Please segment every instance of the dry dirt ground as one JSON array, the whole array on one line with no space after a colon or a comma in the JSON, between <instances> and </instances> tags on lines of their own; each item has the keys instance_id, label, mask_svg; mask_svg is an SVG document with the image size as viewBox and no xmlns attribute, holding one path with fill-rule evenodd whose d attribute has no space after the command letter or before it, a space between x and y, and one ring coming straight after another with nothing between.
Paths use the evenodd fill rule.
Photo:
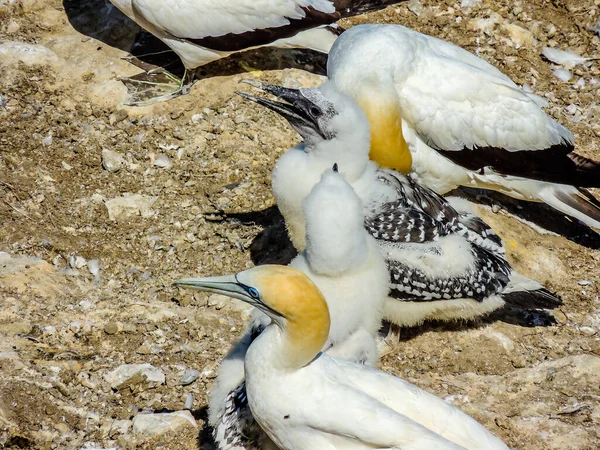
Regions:
<instances>
[{"instance_id":1,"label":"dry dirt ground","mask_svg":"<svg viewBox=\"0 0 600 450\"><path fill-rule=\"evenodd\" d=\"M235 96L239 79L250 77L295 86L317 85L320 78L301 69L322 70L324 60L304 52L257 51L210 66L188 96L144 108L124 107L126 90L118 79L141 71L121 58L129 53L139 29L102 0L0 0L0 252L0 310L0 448L130 448L213 449L205 427L207 392L216 375L219 362L242 331L248 310L222 298L173 290L170 283L182 276L232 273L251 266L251 245L258 232L273 222L270 172L278 156L299 139L279 117ZM502 315L469 324L431 324L405 332L398 348L384 356L380 367L438 395L468 412L515 449L600 449L600 236L539 206L483 196L481 213L505 240L511 261L518 270L544 283L564 298L555 326L530 328L508 323ZM566 83L551 75L556 66L540 57L543 45L572 50L586 57L600 56L600 40L595 32L600 15L600 0L481 1L469 9L456 0L411 2L343 24L348 26L362 22L399 23L456 43L480 55L550 102L547 111L575 133L579 153L600 160L600 65L594 61L572 68L573 78ZM106 375L125 364L152 364L156 369L148 380L140 375L119 386ZM141 413L166 413L187 410L192 412L162 426L145 426ZM533 220L568 237L540 232ZM519 212L527 221L518 220L508 211ZM250 73L241 67L261 69Z\"/></svg>"}]
</instances>

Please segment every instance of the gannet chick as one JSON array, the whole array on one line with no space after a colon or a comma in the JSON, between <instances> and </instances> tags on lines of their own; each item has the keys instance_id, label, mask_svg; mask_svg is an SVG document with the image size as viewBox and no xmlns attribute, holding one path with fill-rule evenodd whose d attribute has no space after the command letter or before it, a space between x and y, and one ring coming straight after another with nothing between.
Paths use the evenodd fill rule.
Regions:
<instances>
[{"instance_id":1,"label":"gannet chick","mask_svg":"<svg viewBox=\"0 0 600 450\"><path fill-rule=\"evenodd\" d=\"M501 307L507 301L521 303L524 309L543 309L556 307L562 302L536 282L516 274L507 262L501 240L482 220L471 214L458 212L442 197L395 171L378 169L375 163L369 160L370 130L365 115L357 105L329 82L316 89L290 89L254 81L249 83L286 101L282 103L241 93L245 97L281 114L303 138L303 142L289 150L277 161L272 177L273 191L293 243L299 251L305 247L302 202L319 178L323 170L335 162L340 163L340 170L361 199L365 208L365 227L377 240L387 262L390 276L390 294L385 306L385 317L399 326L413 326L428 320L472 319Z\"/></svg>"},{"instance_id":2,"label":"gannet chick","mask_svg":"<svg viewBox=\"0 0 600 450\"><path fill-rule=\"evenodd\" d=\"M377 337L383 315L383 306L387 298L388 284L387 267L375 239L363 228L363 205L351 186L347 183L334 164L334 169L327 169L302 203L305 220L306 249L291 262L290 266L300 270L310 278L325 296L330 313L331 323L328 336L322 350L334 357L363 364L374 365L378 362ZM221 364L216 382L211 389L209 403L209 424L213 427L215 440L220 449L227 450L231 448L262 449L269 445L261 429L254 421L247 404L244 380L243 359L250 344L270 322L265 314L258 312L254 317L246 333ZM183 285L194 286L194 280L183 280Z\"/></svg>"},{"instance_id":3,"label":"gannet chick","mask_svg":"<svg viewBox=\"0 0 600 450\"><path fill-rule=\"evenodd\" d=\"M270 317L272 322L250 345L244 361L247 397L253 416L277 447L284 450L377 449L429 450L434 449L509 449L502 442L472 418L440 399L398 378L359 364L340 360L321 352L330 334L330 314L324 297L315 284L303 273L292 267L266 265L253 268L235 275L178 281L176 285L230 296L251 304Z\"/></svg>"},{"instance_id":4,"label":"gannet chick","mask_svg":"<svg viewBox=\"0 0 600 450\"><path fill-rule=\"evenodd\" d=\"M188 93L193 82L196 68L234 53L263 46L307 48L327 53L342 30L334 23L343 18L381 9L405 0L268 0L264 1L248 0L109 0L120 10L132 20L168 45L181 59L186 70L178 90L168 98Z\"/></svg>"},{"instance_id":5,"label":"gannet chick","mask_svg":"<svg viewBox=\"0 0 600 450\"><path fill-rule=\"evenodd\" d=\"M328 76L341 91L353 98L364 111L371 125L371 158L381 166L412 174L419 183L443 194L459 186L475 187L494 190L521 200L542 202L595 228L600 228L600 202L583 188L600 187L600 164L574 153L574 137L566 128L544 113L537 96L526 93L498 69L475 55L451 43L422 34L399 25L359 25L343 33L332 48L328 60Z\"/></svg>"}]
</instances>

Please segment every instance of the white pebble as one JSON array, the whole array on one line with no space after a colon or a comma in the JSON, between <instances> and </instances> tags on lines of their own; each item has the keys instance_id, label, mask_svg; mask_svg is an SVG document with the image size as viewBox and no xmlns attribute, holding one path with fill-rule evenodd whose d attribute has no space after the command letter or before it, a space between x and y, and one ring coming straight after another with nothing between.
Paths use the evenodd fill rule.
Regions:
<instances>
[{"instance_id":1,"label":"white pebble","mask_svg":"<svg viewBox=\"0 0 600 450\"><path fill-rule=\"evenodd\" d=\"M184 385L188 385L192 383L199 378L200 374L200 372L196 370L192 369L190 369L185 372L180 379L180 384L186 386Z\"/></svg>"},{"instance_id":2,"label":"white pebble","mask_svg":"<svg viewBox=\"0 0 600 450\"><path fill-rule=\"evenodd\" d=\"M191 410L193 406L193 397L192 393L188 393L186 397L184 405L184 409Z\"/></svg>"},{"instance_id":3,"label":"white pebble","mask_svg":"<svg viewBox=\"0 0 600 450\"><path fill-rule=\"evenodd\" d=\"M588 286L594 284L591 281L587 280L579 280L578 283L579 285L584 286Z\"/></svg>"},{"instance_id":4,"label":"white pebble","mask_svg":"<svg viewBox=\"0 0 600 450\"><path fill-rule=\"evenodd\" d=\"M562 81L567 82L572 78L572 75L570 71L566 69L557 69L552 72L554 76Z\"/></svg>"},{"instance_id":5,"label":"white pebble","mask_svg":"<svg viewBox=\"0 0 600 450\"><path fill-rule=\"evenodd\" d=\"M44 146L51 145L53 141L53 140L52 136L51 131L47 136L42 139L42 143Z\"/></svg>"},{"instance_id":6,"label":"white pebble","mask_svg":"<svg viewBox=\"0 0 600 450\"><path fill-rule=\"evenodd\" d=\"M154 165L161 168L168 169L172 167L172 164L169 158L165 155L161 155L154 161Z\"/></svg>"},{"instance_id":7,"label":"white pebble","mask_svg":"<svg viewBox=\"0 0 600 450\"><path fill-rule=\"evenodd\" d=\"M573 104L571 104L566 107L566 112L571 115L575 115L576 114L578 109L577 105Z\"/></svg>"},{"instance_id":8,"label":"white pebble","mask_svg":"<svg viewBox=\"0 0 600 450\"><path fill-rule=\"evenodd\" d=\"M81 256L77 256L75 259L74 263L74 267L77 269L80 269L87 265L87 262L85 258Z\"/></svg>"},{"instance_id":9,"label":"white pebble","mask_svg":"<svg viewBox=\"0 0 600 450\"><path fill-rule=\"evenodd\" d=\"M584 88L586 84L584 79L582 76L574 85L575 88L579 89Z\"/></svg>"},{"instance_id":10,"label":"white pebble","mask_svg":"<svg viewBox=\"0 0 600 450\"><path fill-rule=\"evenodd\" d=\"M95 259L87 261L87 266L90 273L96 277L99 275L99 271L100 269L99 264L99 260L98 259Z\"/></svg>"}]
</instances>

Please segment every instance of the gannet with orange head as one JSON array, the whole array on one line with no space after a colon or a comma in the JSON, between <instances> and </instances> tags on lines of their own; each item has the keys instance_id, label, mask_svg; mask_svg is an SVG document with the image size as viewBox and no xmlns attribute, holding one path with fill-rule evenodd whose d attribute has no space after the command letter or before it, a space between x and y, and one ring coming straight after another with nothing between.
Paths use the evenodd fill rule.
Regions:
<instances>
[{"instance_id":1,"label":"gannet with orange head","mask_svg":"<svg viewBox=\"0 0 600 450\"><path fill-rule=\"evenodd\" d=\"M302 202L319 178L323 170L335 162L340 163L340 170L361 199L365 209L365 227L376 239L387 261L390 279L390 294L385 306L385 317L399 326L415 326L426 320L446 320L471 319L488 313L509 303L526 310L553 309L562 302L538 283L514 272L507 261L501 240L481 219L468 212L457 211L446 199L418 184L412 178L393 171L380 169L369 159L370 137L369 123L361 109L330 81L315 89L291 89L250 80L255 87L283 99L286 103L240 93L246 98L273 110L285 118L303 138L302 143L290 149L277 161L272 177L273 192L295 247L301 252L305 247L305 226ZM545 318L552 324L553 318L545 311L536 311L531 315Z\"/></svg>"},{"instance_id":2,"label":"gannet with orange head","mask_svg":"<svg viewBox=\"0 0 600 450\"><path fill-rule=\"evenodd\" d=\"M494 190L521 200L542 202L595 228L600 228L600 202L583 188L600 187L600 164L575 153L572 134L542 110L539 97L525 92L504 74L486 61L453 44L398 25L367 24L354 27L343 33L331 49L328 60L328 76L342 92L353 98L364 111L371 125L371 158L381 166L412 174L418 182L442 194L460 186L475 187Z\"/></svg>"},{"instance_id":3,"label":"gannet with orange head","mask_svg":"<svg viewBox=\"0 0 600 450\"><path fill-rule=\"evenodd\" d=\"M353 189L338 171L338 164L326 170L303 203L306 249L289 264L305 273L326 297L331 320L328 337L322 348L326 353L338 358L363 364L376 365L378 361L377 334L380 327L388 289L388 276L387 267L376 241L363 227L363 205ZM209 423L213 428L214 439L220 450L239 449L266 449L270 444L254 420L248 407L244 382L243 359L250 344L270 322L269 317L257 310L247 331L220 365L217 379L210 390L209 403Z\"/></svg>"},{"instance_id":4,"label":"gannet with orange head","mask_svg":"<svg viewBox=\"0 0 600 450\"><path fill-rule=\"evenodd\" d=\"M329 337L330 316L326 300L315 284L303 273L292 267L266 265L253 268L235 275L198 279L193 281L179 280L175 285L231 296L253 305L271 318L271 324L252 342L245 358L246 387L248 400L252 414L277 447L284 450L373 449L429 450L434 449L466 449L507 450L507 446L472 418L440 399L400 379L360 364L340 360L320 352Z\"/></svg>"}]
</instances>

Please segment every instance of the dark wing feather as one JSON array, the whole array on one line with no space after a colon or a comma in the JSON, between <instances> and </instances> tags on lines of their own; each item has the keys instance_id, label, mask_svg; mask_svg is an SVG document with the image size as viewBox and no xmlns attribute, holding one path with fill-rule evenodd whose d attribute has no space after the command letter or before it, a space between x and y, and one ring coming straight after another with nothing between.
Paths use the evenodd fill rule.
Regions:
<instances>
[{"instance_id":1,"label":"dark wing feather","mask_svg":"<svg viewBox=\"0 0 600 450\"><path fill-rule=\"evenodd\" d=\"M562 143L543 150L533 150L511 151L495 147L476 147L472 149L463 149L459 151L451 151L435 148L440 154L461 166L474 171L480 171L488 167L501 174L515 176L542 181L571 185L581 187L600 187L600 164L594 161L573 153L574 147L572 143Z\"/></svg>"},{"instance_id":2,"label":"dark wing feather","mask_svg":"<svg viewBox=\"0 0 600 450\"><path fill-rule=\"evenodd\" d=\"M325 25L330 25L343 18L378 10L406 0L365 0L361 1L343 0L334 0L335 13L326 13L311 7L303 7L305 17L298 19L288 19L289 24L282 26L270 28L257 29L237 34L231 33L218 36L208 36L196 39L183 37L179 38L203 47L219 51L238 51L253 47L270 44L280 39L289 38L303 31Z\"/></svg>"}]
</instances>

